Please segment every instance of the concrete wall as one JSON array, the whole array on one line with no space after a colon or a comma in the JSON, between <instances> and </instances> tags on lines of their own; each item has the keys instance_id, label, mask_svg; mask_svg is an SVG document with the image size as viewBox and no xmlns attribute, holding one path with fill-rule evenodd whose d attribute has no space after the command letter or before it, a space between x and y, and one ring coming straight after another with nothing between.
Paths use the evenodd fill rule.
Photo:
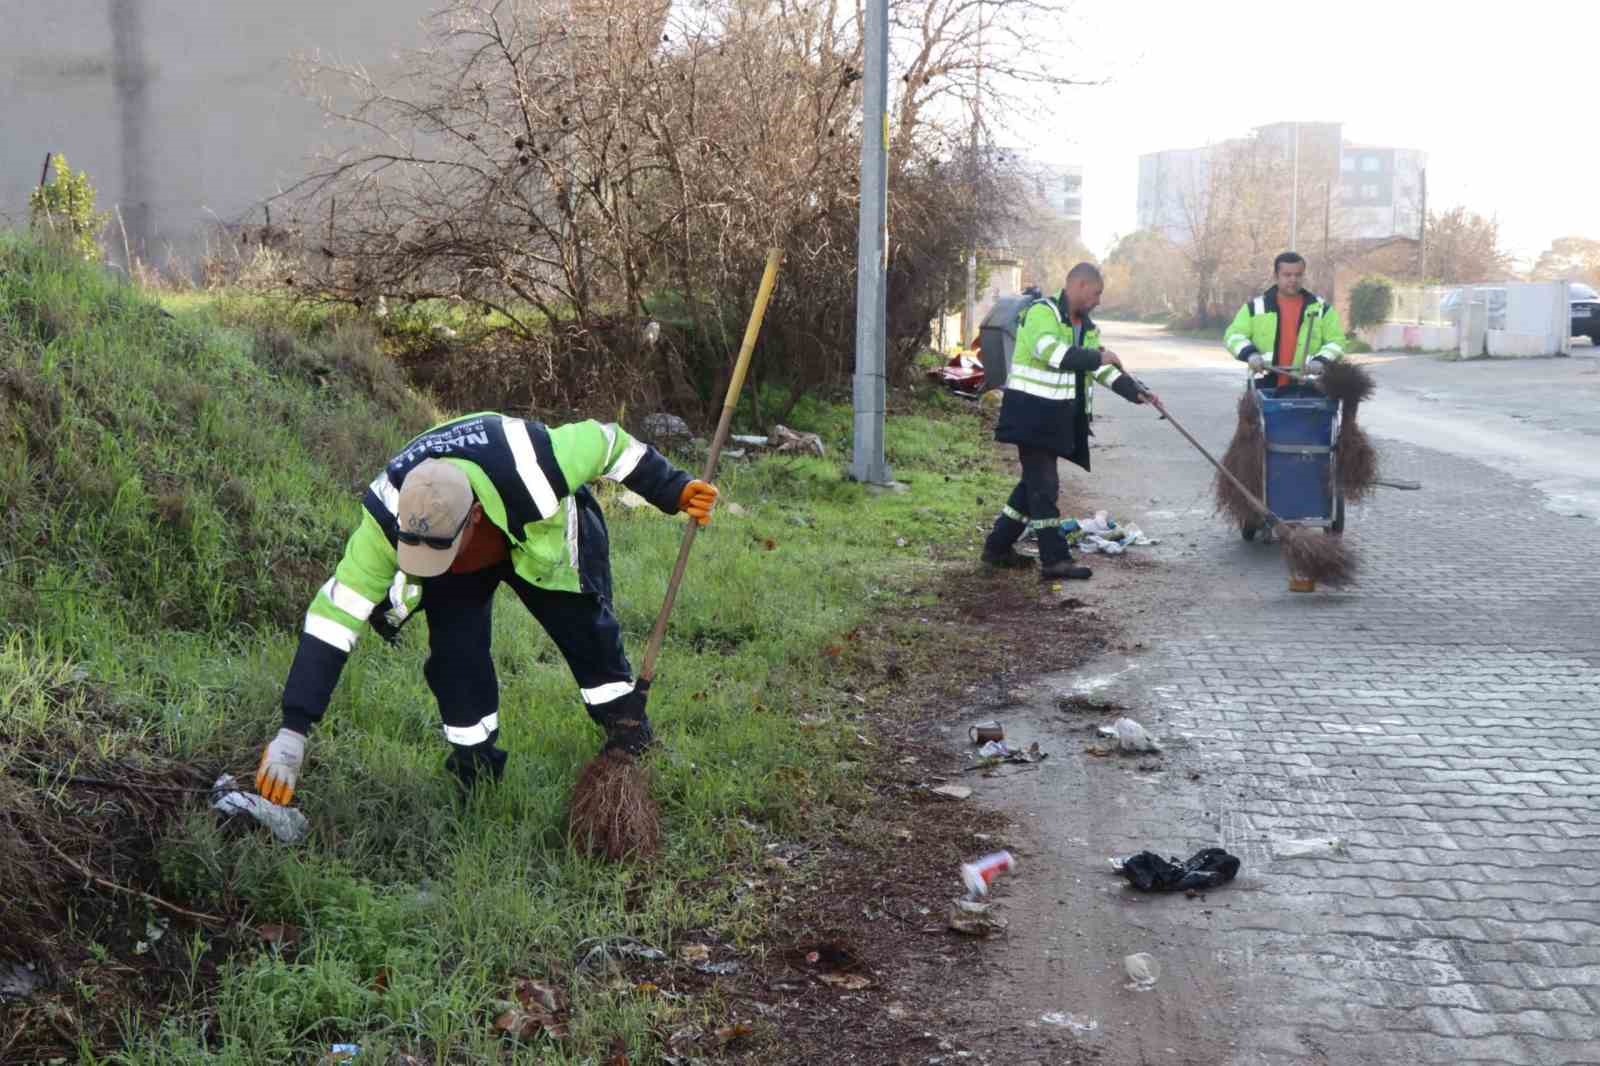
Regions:
<instances>
[{"instance_id":1,"label":"concrete wall","mask_svg":"<svg viewBox=\"0 0 1600 1066\"><path fill-rule=\"evenodd\" d=\"M292 55L313 53L368 65L380 74L393 69L400 51L423 43L419 19L435 7L435 0L279 0L268 4L197 3L192 0L12 0L4 9L5 32L0 33L0 217L25 224L27 193L37 182L46 151L63 153L74 168L88 171L106 211L119 205L135 255L164 266L170 257L190 266L204 250L209 229L218 221L262 221L261 202L308 172L310 156L330 138L317 107L300 93ZM114 225L106 244L121 261L121 238Z\"/></svg>"}]
</instances>

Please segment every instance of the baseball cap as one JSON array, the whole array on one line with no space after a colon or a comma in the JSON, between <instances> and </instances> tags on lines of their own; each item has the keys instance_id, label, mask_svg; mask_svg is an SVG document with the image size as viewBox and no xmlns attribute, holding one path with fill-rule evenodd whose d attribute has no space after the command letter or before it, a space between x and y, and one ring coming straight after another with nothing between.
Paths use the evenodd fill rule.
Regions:
<instances>
[{"instance_id":1,"label":"baseball cap","mask_svg":"<svg viewBox=\"0 0 1600 1066\"><path fill-rule=\"evenodd\" d=\"M452 564L462 544L466 522L475 498L466 474L453 464L429 458L411 469L402 482L397 505L397 562L400 570L414 577L432 577L444 573Z\"/></svg>"}]
</instances>

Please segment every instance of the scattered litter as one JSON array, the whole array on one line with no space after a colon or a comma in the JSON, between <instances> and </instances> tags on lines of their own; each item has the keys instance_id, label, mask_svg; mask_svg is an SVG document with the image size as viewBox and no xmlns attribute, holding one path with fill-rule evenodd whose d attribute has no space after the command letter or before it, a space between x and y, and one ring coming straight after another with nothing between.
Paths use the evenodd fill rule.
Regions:
<instances>
[{"instance_id":1,"label":"scattered litter","mask_svg":"<svg viewBox=\"0 0 1600 1066\"><path fill-rule=\"evenodd\" d=\"M934 794L957 800L965 800L973 794L973 789L969 787L960 785L944 785L931 789Z\"/></svg>"},{"instance_id":2,"label":"scattered litter","mask_svg":"<svg viewBox=\"0 0 1600 1066\"><path fill-rule=\"evenodd\" d=\"M1161 541L1147 536L1136 526L1120 526L1104 511L1098 511L1093 517L1076 519L1077 528L1067 535L1067 539L1086 554L1101 553L1112 555L1120 554L1131 546L1157 546Z\"/></svg>"},{"instance_id":3,"label":"scattered litter","mask_svg":"<svg viewBox=\"0 0 1600 1066\"><path fill-rule=\"evenodd\" d=\"M718 963L706 963L697 965L693 968L698 972L710 975L723 976L737 974L740 968L737 961L726 961Z\"/></svg>"},{"instance_id":4,"label":"scattered litter","mask_svg":"<svg viewBox=\"0 0 1600 1066\"><path fill-rule=\"evenodd\" d=\"M779 424L773 426L770 442L779 453L809 453L818 456L825 456L825 446L820 436L816 433L798 432Z\"/></svg>"},{"instance_id":5,"label":"scattered litter","mask_svg":"<svg viewBox=\"0 0 1600 1066\"><path fill-rule=\"evenodd\" d=\"M734 442L742 445L754 447L765 447L769 445L769 438L765 436L732 434L729 439Z\"/></svg>"},{"instance_id":6,"label":"scattered litter","mask_svg":"<svg viewBox=\"0 0 1600 1066\"><path fill-rule=\"evenodd\" d=\"M700 944L683 945L679 950L679 957L685 962L692 964L703 964L709 961L710 949L708 945Z\"/></svg>"},{"instance_id":7,"label":"scattered litter","mask_svg":"<svg viewBox=\"0 0 1600 1066\"><path fill-rule=\"evenodd\" d=\"M1168 860L1148 850L1123 858L1110 860L1113 868L1141 891L1207 890L1225 884L1234 879L1240 867L1240 860L1222 848L1205 848L1182 862L1175 858Z\"/></svg>"},{"instance_id":8,"label":"scattered litter","mask_svg":"<svg viewBox=\"0 0 1600 1066\"><path fill-rule=\"evenodd\" d=\"M965 863L960 866L960 876L971 897L978 897L987 895L990 885L999 874L1012 871L1016 864L1014 857L1009 851L1004 850L988 854L970 863Z\"/></svg>"},{"instance_id":9,"label":"scattered litter","mask_svg":"<svg viewBox=\"0 0 1600 1066\"><path fill-rule=\"evenodd\" d=\"M635 939L626 937L596 940L585 940L578 945L577 953L579 960L576 967L579 972L595 972L610 973L620 968L621 960L634 959L656 962L664 961L668 958L664 952Z\"/></svg>"},{"instance_id":10,"label":"scattered litter","mask_svg":"<svg viewBox=\"0 0 1600 1066\"><path fill-rule=\"evenodd\" d=\"M992 911L992 905L958 898L952 904L948 919L948 927L954 931L970 936L987 937L1006 930L1008 924L1006 919Z\"/></svg>"},{"instance_id":11,"label":"scattered litter","mask_svg":"<svg viewBox=\"0 0 1600 1066\"><path fill-rule=\"evenodd\" d=\"M645 498L629 490L625 489L617 495L616 499L619 504L631 510L647 506L648 502Z\"/></svg>"},{"instance_id":12,"label":"scattered litter","mask_svg":"<svg viewBox=\"0 0 1600 1066\"><path fill-rule=\"evenodd\" d=\"M852 991L867 989L873 986L873 981L869 976L859 973L826 973L818 976L820 980L831 986Z\"/></svg>"},{"instance_id":13,"label":"scattered litter","mask_svg":"<svg viewBox=\"0 0 1600 1066\"><path fill-rule=\"evenodd\" d=\"M29 996L43 984L43 978L37 971L33 964L5 963L0 965L0 1002L23 999Z\"/></svg>"},{"instance_id":14,"label":"scattered litter","mask_svg":"<svg viewBox=\"0 0 1600 1066\"><path fill-rule=\"evenodd\" d=\"M1052 1012L1043 1015L1040 1020L1045 1024L1067 1028L1080 1033L1089 1033L1098 1030L1099 1026L1098 1020L1092 1018L1081 1020L1072 1014L1061 1012Z\"/></svg>"},{"instance_id":15,"label":"scattered litter","mask_svg":"<svg viewBox=\"0 0 1600 1066\"><path fill-rule=\"evenodd\" d=\"M247 813L263 825L267 826L278 839L286 843L299 843L307 835L309 824L303 813L296 809L275 804L256 794L237 790L233 775L225 774L218 778L213 787L213 808L225 814Z\"/></svg>"},{"instance_id":16,"label":"scattered litter","mask_svg":"<svg viewBox=\"0 0 1600 1066\"><path fill-rule=\"evenodd\" d=\"M740 517L748 515L748 510L736 502L728 502L725 506L726 513L733 516Z\"/></svg>"},{"instance_id":17,"label":"scattered litter","mask_svg":"<svg viewBox=\"0 0 1600 1066\"><path fill-rule=\"evenodd\" d=\"M346 1062L357 1057L361 1050L359 1044L349 1043L336 1043L331 1045L328 1053L320 1060L320 1064L330 1064Z\"/></svg>"},{"instance_id":18,"label":"scattered litter","mask_svg":"<svg viewBox=\"0 0 1600 1066\"><path fill-rule=\"evenodd\" d=\"M133 949L135 955L145 955L154 944L160 941L167 931L171 920L164 917L147 921L144 938L137 941Z\"/></svg>"},{"instance_id":19,"label":"scattered litter","mask_svg":"<svg viewBox=\"0 0 1600 1066\"><path fill-rule=\"evenodd\" d=\"M1141 724L1131 718L1121 717L1109 726L1101 726L1098 730L1099 735L1116 740L1121 751L1128 752L1151 752L1160 750L1157 743Z\"/></svg>"},{"instance_id":20,"label":"scattered litter","mask_svg":"<svg viewBox=\"0 0 1600 1066\"><path fill-rule=\"evenodd\" d=\"M1012 754L1012 749L1003 741L989 741L980 747L977 754L980 758L1003 758Z\"/></svg>"},{"instance_id":21,"label":"scattered litter","mask_svg":"<svg viewBox=\"0 0 1600 1066\"><path fill-rule=\"evenodd\" d=\"M1130 983L1126 987L1131 990L1138 991L1149 990L1155 986L1161 975L1161 966L1149 953L1137 953L1126 956L1123 961L1126 974L1130 979Z\"/></svg>"},{"instance_id":22,"label":"scattered litter","mask_svg":"<svg viewBox=\"0 0 1600 1066\"><path fill-rule=\"evenodd\" d=\"M1277 858L1297 858L1347 854L1349 844L1342 837L1300 840L1274 841L1272 847Z\"/></svg>"},{"instance_id":23,"label":"scattered litter","mask_svg":"<svg viewBox=\"0 0 1600 1066\"><path fill-rule=\"evenodd\" d=\"M968 728L969 738L973 744L983 744L1003 741L1005 736L1004 726L994 719L986 722L975 723Z\"/></svg>"}]
</instances>

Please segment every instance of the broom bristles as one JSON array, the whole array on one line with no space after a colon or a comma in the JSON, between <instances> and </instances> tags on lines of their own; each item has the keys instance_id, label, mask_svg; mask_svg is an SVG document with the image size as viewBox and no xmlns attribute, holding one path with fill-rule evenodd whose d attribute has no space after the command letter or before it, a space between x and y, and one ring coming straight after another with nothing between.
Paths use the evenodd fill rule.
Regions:
<instances>
[{"instance_id":1,"label":"broom bristles","mask_svg":"<svg viewBox=\"0 0 1600 1066\"><path fill-rule=\"evenodd\" d=\"M1235 433L1221 461L1223 467L1247 487L1259 492L1264 479L1264 440L1255 398L1248 384L1238 403L1238 418ZM1260 525L1263 519L1256 504L1227 477L1219 471L1214 478L1214 496L1217 510L1241 527Z\"/></svg>"},{"instance_id":2,"label":"broom bristles","mask_svg":"<svg viewBox=\"0 0 1600 1066\"><path fill-rule=\"evenodd\" d=\"M1355 407L1348 408L1341 423L1338 442L1338 475L1339 491L1348 502L1357 502L1375 493L1378 471L1378 457L1374 445L1355 420Z\"/></svg>"},{"instance_id":3,"label":"broom bristles","mask_svg":"<svg viewBox=\"0 0 1600 1066\"><path fill-rule=\"evenodd\" d=\"M1375 389L1375 381L1370 372L1361 366L1341 359L1331 362L1322 373L1320 379L1320 389L1326 396L1343 404L1349 409L1370 398Z\"/></svg>"},{"instance_id":4,"label":"broom bristles","mask_svg":"<svg viewBox=\"0 0 1600 1066\"><path fill-rule=\"evenodd\" d=\"M1310 579L1318 583L1336 587L1347 584L1354 578L1356 570L1355 560L1340 536L1324 535L1321 531L1280 525L1278 532L1284 558L1292 576Z\"/></svg>"},{"instance_id":5,"label":"broom bristles","mask_svg":"<svg viewBox=\"0 0 1600 1066\"><path fill-rule=\"evenodd\" d=\"M647 858L659 853L661 841L659 810L650 793L649 772L633 757L622 750L601 753L584 766L575 785L569 817L569 837L575 845L595 857L618 861L630 858Z\"/></svg>"}]
</instances>

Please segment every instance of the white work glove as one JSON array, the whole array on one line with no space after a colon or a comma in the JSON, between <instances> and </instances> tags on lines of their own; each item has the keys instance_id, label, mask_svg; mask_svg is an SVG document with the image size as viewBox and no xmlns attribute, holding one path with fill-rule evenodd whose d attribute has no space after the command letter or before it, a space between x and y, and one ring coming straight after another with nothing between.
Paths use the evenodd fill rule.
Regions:
<instances>
[{"instance_id":1,"label":"white work glove","mask_svg":"<svg viewBox=\"0 0 1600 1066\"><path fill-rule=\"evenodd\" d=\"M263 752L256 774L256 789L262 797L275 804L287 805L292 801L298 776L304 760L306 741L305 735L282 727Z\"/></svg>"},{"instance_id":2,"label":"white work glove","mask_svg":"<svg viewBox=\"0 0 1600 1066\"><path fill-rule=\"evenodd\" d=\"M1265 361L1261 353L1257 352L1250 355L1247 360L1247 364L1252 371L1258 373L1263 372L1266 366Z\"/></svg>"}]
</instances>

